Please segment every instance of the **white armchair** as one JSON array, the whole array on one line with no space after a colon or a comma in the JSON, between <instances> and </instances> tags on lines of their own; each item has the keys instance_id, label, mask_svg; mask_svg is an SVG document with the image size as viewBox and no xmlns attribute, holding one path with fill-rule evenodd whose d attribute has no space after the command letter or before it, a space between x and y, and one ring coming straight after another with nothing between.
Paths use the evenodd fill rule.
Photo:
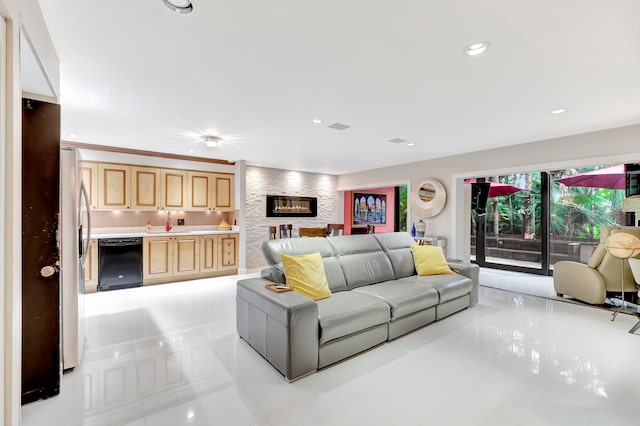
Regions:
<instances>
[{"instance_id":1,"label":"white armchair","mask_svg":"<svg viewBox=\"0 0 640 426\"><path fill-rule=\"evenodd\" d=\"M557 294L561 297L565 295L592 304L603 304L608 292L620 292L622 288L622 273L621 262L624 262L624 292L636 292L635 282L632 275L628 260L621 260L608 253L604 245L605 241L612 233L623 232L632 234L640 238L640 227L632 227L628 226L620 227L605 226L600 229L600 243L589 260L588 264L568 261L556 262L554 266L554 287Z\"/></svg>"}]
</instances>

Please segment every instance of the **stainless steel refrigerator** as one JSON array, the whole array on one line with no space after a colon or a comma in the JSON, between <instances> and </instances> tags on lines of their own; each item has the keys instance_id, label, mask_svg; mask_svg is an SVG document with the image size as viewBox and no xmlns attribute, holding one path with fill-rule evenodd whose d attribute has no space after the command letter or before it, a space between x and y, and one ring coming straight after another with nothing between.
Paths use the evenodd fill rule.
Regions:
<instances>
[{"instance_id":1,"label":"stainless steel refrigerator","mask_svg":"<svg viewBox=\"0 0 640 426\"><path fill-rule=\"evenodd\" d=\"M83 355L85 339L84 332L84 296L85 264L88 254L90 238L90 207L88 193L82 181L81 158L79 150L71 148L61 148L60 165L60 205L61 255L60 276L61 282L62 362L64 371L68 371L80 364Z\"/></svg>"}]
</instances>

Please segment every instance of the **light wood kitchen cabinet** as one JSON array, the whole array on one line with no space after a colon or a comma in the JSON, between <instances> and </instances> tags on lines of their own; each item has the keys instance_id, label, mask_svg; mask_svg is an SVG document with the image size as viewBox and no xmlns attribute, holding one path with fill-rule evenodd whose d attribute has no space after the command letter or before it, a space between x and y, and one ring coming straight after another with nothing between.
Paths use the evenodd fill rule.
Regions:
<instances>
[{"instance_id":1,"label":"light wood kitchen cabinet","mask_svg":"<svg viewBox=\"0 0 640 426\"><path fill-rule=\"evenodd\" d=\"M80 162L80 169L81 177L87 191L88 196L91 210L96 210L98 207L98 164L89 162Z\"/></svg>"},{"instance_id":2,"label":"light wood kitchen cabinet","mask_svg":"<svg viewBox=\"0 0 640 426\"><path fill-rule=\"evenodd\" d=\"M127 165L113 164L104 164L100 163L98 166L98 208L104 210L125 210L131 208L130 199L130 181L131 167Z\"/></svg>"},{"instance_id":3,"label":"light wood kitchen cabinet","mask_svg":"<svg viewBox=\"0 0 640 426\"><path fill-rule=\"evenodd\" d=\"M197 275L200 271L200 235L188 236L168 236L148 237L143 238L143 281L148 280L153 280L192 275Z\"/></svg>"},{"instance_id":4,"label":"light wood kitchen cabinet","mask_svg":"<svg viewBox=\"0 0 640 426\"><path fill-rule=\"evenodd\" d=\"M215 183L213 188L215 191L215 195L213 198L213 209L218 210L234 210L234 175L228 174L215 174L214 177Z\"/></svg>"},{"instance_id":5,"label":"light wood kitchen cabinet","mask_svg":"<svg viewBox=\"0 0 640 426\"><path fill-rule=\"evenodd\" d=\"M213 272L218 270L218 262L219 252L217 235L202 235L200 244L201 258L201 272L205 273L209 272Z\"/></svg>"},{"instance_id":6,"label":"light wood kitchen cabinet","mask_svg":"<svg viewBox=\"0 0 640 426\"><path fill-rule=\"evenodd\" d=\"M143 238L143 280L149 280L165 278L170 278L172 275L173 264L172 255L172 237L167 236L149 237Z\"/></svg>"},{"instance_id":7,"label":"light wood kitchen cabinet","mask_svg":"<svg viewBox=\"0 0 640 426\"><path fill-rule=\"evenodd\" d=\"M238 269L238 244L239 238L238 234L220 234L222 235L217 235L219 251L218 258L218 270L227 270Z\"/></svg>"},{"instance_id":8,"label":"light wood kitchen cabinet","mask_svg":"<svg viewBox=\"0 0 640 426\"><path fill-rule=\"evenodd\" d=\"M132 191L132 209L137 210L157 210L161 208L160 201L162 193L161 186L161 174L160 169L148 167L131 167Z\"/></svg>"},{"instance_id":9,"label":"light wood kitchen cabinet","mask_svg":"<svg viewBox=\"0 0 640 426\"><path fill-rule=\"evenodd\" d=\"M97 292L98 278L98 239L91 239L89 245L88 253L86 259L84 273L85 271L84 283L85 293L93 292Z\"/></svg>"},{"instance_id":10,"label":"light wood kitchen cabinet","mask_svg":"<svg viewBox=\"0 0 640 426\"><path fill-rule=\"evenodd\" d=\"M168 210L187 210L187 178L188 172L181 170L162 169L161 172L162 204L161 208Z\"/></svg>"},{"instance_id":11,"label":"light wood kitchen cabinet","mask_svg":"<svg viewBox=\"0 0 640 426\"><path fill-rule=\"evenodd\" d=\"M234 174L169 169L123 164L83 162L81 168L82 177L89 194L92 210L137 210L146 211L167 210L190 211L230 211L234 209Z\"/></svg>"},{"instance_id":12,"label":"light wood kitchen cabinet","mask_svg":"<svg viewBox=\"0 0 640 426\"><path fill-rule=\"evenodd\" d=\"M190 275L196 274L200 272L200 266L199 268L200 258L199 248L200 244L200 236L196 235L197 236L183 236L173 237L173 276Z\"/></svg>"},{"instance_id":13,"label":"light wood kitchen cabinet","mask_svg":"<svg viewBox=\"0 0 640 426\"><path fill-rule=\"evenodd\" d=\"M239 234L219 234L217 235L202 235L201 240L201 273L211 272L230 270L238 270L238 248Z\"/></svg>"},{"instance_id":14,"label":"light wood kitchen cabinet","mask_svg":"<svg viewBox=\"0 0 640 426\"><path fill-rule=\"evenodd\" d=\"M188 171L188 210L203 211L211 210L213 206L212 197L214 195L213 186L215 182L212 173Z\"/></svg>"},{"instance_id":15,"label":"light wood kitchen cabinet","mask_svg":"<svg viewBox=\"0 0 640 426\"><path fill-rule=\"evenodd\" d=\"M234 206L234 176L229 174L225 174L201 172L189 172L188 179L189 183L188 188L188 209L204 211L208 210L217 211L226 211L233 210Z\"/></svg>"}]
</instances>

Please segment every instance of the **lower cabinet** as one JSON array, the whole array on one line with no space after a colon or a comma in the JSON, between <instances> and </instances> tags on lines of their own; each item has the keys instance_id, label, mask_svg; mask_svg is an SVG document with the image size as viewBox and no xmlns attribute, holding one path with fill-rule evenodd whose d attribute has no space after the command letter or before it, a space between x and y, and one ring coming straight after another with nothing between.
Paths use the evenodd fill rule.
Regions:
<instances>
[{"instance_id":1,"label":"lower cabinet","mask_svg":"<svg viewBox=\"0 0 640 426\"><path fill-rule=\"evenodd\" d=\"M174 237L173 246L174 253L173 256L173 276L178 276L198 274L200 271L200 262L199 249L201 237L202 236L197 235L193 236L186 236Z\"/></svg>"},{"instance_id":2,"label":"lower cabinet","mask_svg":"<svg viewBox=\"0 0 640 426\"><path fill-rule=\"evenodd\" d=\"M220 271L236 271L238 267L237 255L238 239L238 234L215 234L208 235L172 236L144 237L143 242L143 283L156 283L201 278L211 276L226 275Z\"/></svg>"},{"instance_id":3,"label":"lower cabinet","mask_svg":"<svg viewBox=\"0 0 640 426\"><path fill-rule=\"evenodd\" d=\"M98 239L91 239L89 244L89 248L87 256L85 263L85 268L84 270L85 274L84 283L85 293L97 292L98 280Z\"/></svg>"},{"instance_id":4,"label":"lower cabinet","mask_svg":"<svg viewBox=\"0 0 640 426\"><path fill-rule=\"evenodd\" d=\"M217 235L219 247L219 265L218 263L219 270L233 270L238 269L238 234L226 234L224 235Z\"/></svg>"}]
</instances>

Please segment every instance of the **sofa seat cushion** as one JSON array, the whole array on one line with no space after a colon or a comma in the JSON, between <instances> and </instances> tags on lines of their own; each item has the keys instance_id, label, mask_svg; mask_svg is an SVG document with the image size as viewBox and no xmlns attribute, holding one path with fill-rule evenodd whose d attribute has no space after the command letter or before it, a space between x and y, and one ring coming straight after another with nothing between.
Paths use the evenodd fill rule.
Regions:
<instances>
[{"instance_id":1,"label":"sofa seat cushion","mask_svg":"<svg viewBox=\"0 0 640 426\"><path fill-rule=\"evenodd\" d=\"M378 297L386 302L391 308L391 320L399 318L419 311L434 306L438 303L439 297L437 290L433 287L417 282L393 280L354 289L352 292L362 293L372 295Z\"/></svg>"},{"instance_id":2,"label":"sofa seat cushion","mask_svg":"<svg viewBox=\"0 0 640 426\"><path fill-rule=\"evenodd\" d=\"M462 296L471 292L473 285L472 280L462 275L455 274L451 275L415 276L403 278L399 281L404 281L420 283L428 285L436 289L439 295L439 304L456 298Z\"/></svg>"},{"instance_id":3,"label":"sofa seat cushion","mask_svg":"<svg viewBox=\"0 0 640 426\"><path fill-rule=\"evenodd\" d=\"M317 301L319 323L320 329L320 344L378 325L390 322L390 307L378 297L351 291L336 292L329 298Z\"/></svg>"}]
</instances>

